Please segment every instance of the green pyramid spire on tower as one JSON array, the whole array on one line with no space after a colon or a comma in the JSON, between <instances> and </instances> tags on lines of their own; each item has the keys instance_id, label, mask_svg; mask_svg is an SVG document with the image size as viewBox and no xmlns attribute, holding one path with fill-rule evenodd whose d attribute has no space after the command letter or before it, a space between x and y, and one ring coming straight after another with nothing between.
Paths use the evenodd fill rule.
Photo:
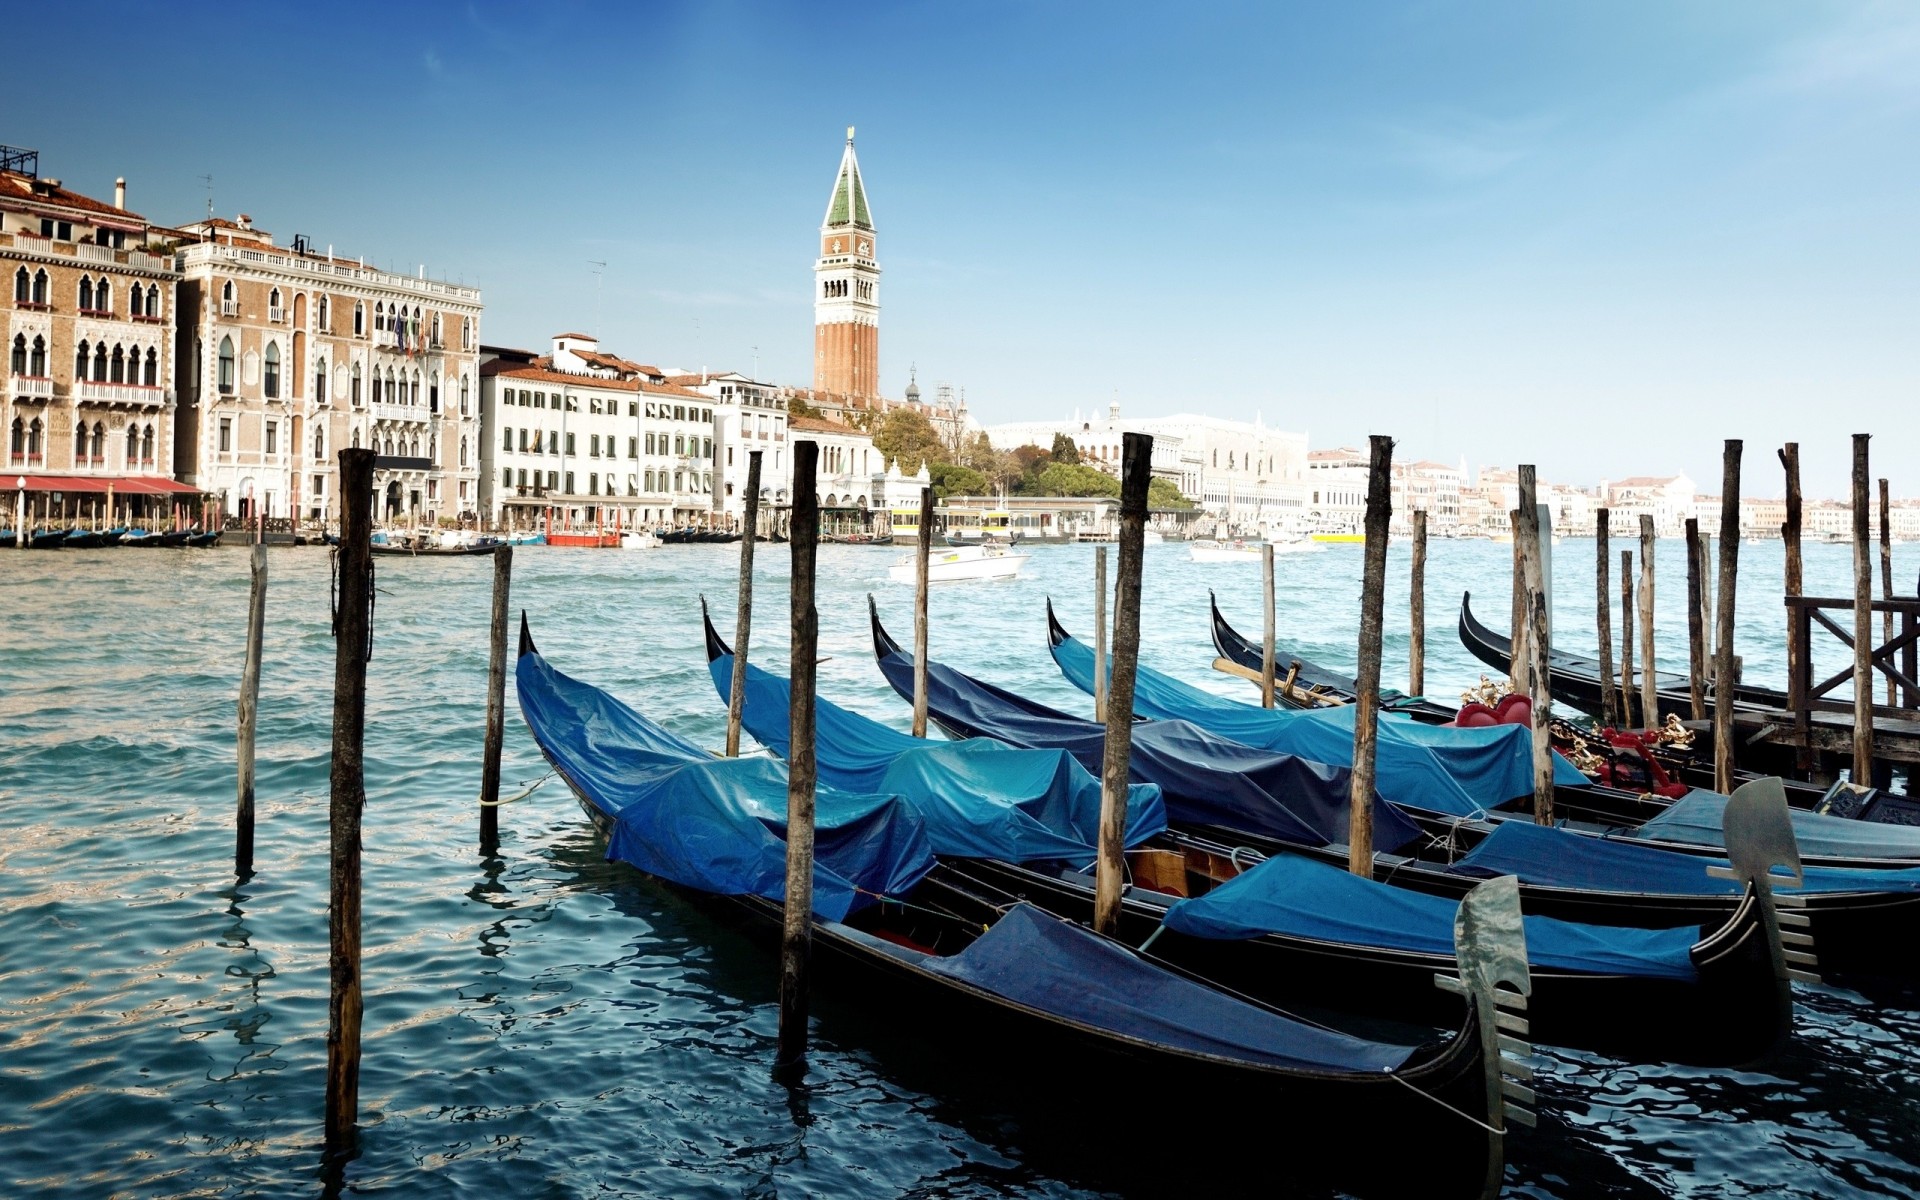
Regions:
<instances>
[{"instance_id":1,"label":"green pyramid spire on tower","mask_svg":"<svg viewBox=\"0 0 1920 1200\"><path fill-rule=\"evenodd\" d=\"M854 127L848 126L846 146L836 179L825 222L829 226L851 225L864 229L873 230L871 215L854 149Z\"/></svg>"}]
</instances>

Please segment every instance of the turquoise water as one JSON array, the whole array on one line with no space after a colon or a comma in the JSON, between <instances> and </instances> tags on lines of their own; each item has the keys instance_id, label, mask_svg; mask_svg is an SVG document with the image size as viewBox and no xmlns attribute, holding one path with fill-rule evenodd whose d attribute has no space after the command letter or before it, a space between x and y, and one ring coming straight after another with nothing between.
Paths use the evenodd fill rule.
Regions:
<instances>
[{"instance_id":1,"label":"turquoise water","mask_svg":"<svg viewBox=\"0 0 1920 1200\"><path fill-rule=\"evenodd\" d=\"M772 1082L774 963L760 948L604 859L576 804L556 782L502 811L503 852L491 862L474 853L491 576L488 560L381 560L367 740L364 1139L344 1178L351 1194L405 1196L1009 1196L1291 1194L1285 1163L1222 1166L1222 1148L1160 1145L1146 1104L1117 1145L1081 1141L998 1100L1021 1079L954 1081L937 1032L823 990L810 1091L801 1101ZM234 704L244 642L246 553L219 551L0 554L0 601L8 635L0 686L0 1197L284 1196L318 1190L326 1015L327 762L333 661L325 552L274 549L260 727L258 874L237 886L231 874ZM1542 1129L1510 1142L1510 1196L1909 1196L1920 1190L1919 1000L1802 987L1802 1031L1776 1063L1747 1074L1648 1066L1542 1049ZM718 747L724 718L704 671L696 597L707 593L731 636L736 546L631 553L519 548L513 596L556 666L611 689L694 740ZM1078 713L1090 707L1050 666L1041 603L1050 594L1075 632L1091 628L1091 549L1040 547L1018 582L936 588L931 607L935 655ZM1143 619L1145 660L1235 696L1252 689L1207 670L1206 588L1246 633L1260 628L1257 567L1191 565L1178 544L1149 548ZM886 581L887 549L821 548L821 693L898 724L906 714L869 662L864 595L874 591L896 635L910 632L911 592ZM1482 618L1504 627L1507 547L1436 541L1429 564L1429 693L1449 698L1480 675L1451 632L1459 590L1486 591ZM1350 663L1357 619L1359 547L1280 559L1280 629L1304 651ZM1753 681L1779 679L1779 548L1742 546L1741 645ZM1556 547L1557 636L1571 645L1592 641L1592 543ZM755 660L785 669L784 548L762 546ZM1685 661L1680 545L1661 544L1661 662ZM1405 682L1406 556L1396 549L1389 586L1387 683ZM1810 590L1850 593L1848 547L1809 548ZM506 790L545 771L510 704ZM1897 547L1902 591L1920 569L1920 547Z\"/></svg>"}]
</instances>

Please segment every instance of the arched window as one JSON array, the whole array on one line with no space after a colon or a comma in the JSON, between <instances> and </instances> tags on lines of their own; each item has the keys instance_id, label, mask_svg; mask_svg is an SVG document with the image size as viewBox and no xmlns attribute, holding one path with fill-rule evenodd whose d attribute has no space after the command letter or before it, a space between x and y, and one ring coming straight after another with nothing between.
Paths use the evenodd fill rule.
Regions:
<instances>
[{"instance_id":1,"label":"arched window","mask_svg":"<svg viewBox=\"0 0 1920 1200\"><path fill-rule=\"evenodd\" d=\"M35 377L45 377L49 375L47 349L45 339L41 336L36 335L32 344L30 353L28 374Z\"/></svg>"},{"instance_id":2,"label":"arched window","mask_svg":"<svg viewBox=\"0 0 1920 1200\"><path fill-rule=\"evenodd\" d=\"M27 346L25 336L21 334L13 338L10 360L10 370L12 374L19 376L27 374Z\"/></svg>"},{"instance_id":3,"label":"arched window","mask_svg":"<svg viewBox=\"0 0 1920 1200\"><path fill-rule=\"evenodd\" d=\"M468 465L468 439L463 436L460 443L459 460L459 464L462 468Z\"/></svg>"},{"instance_id":4,"label":"arched window","mask_svg":"<svg viewBox=\"0 0 1920 1200\"><path fill-rule=\"evenodd\" d=\"M222 298L223 304L231 305L235 298L235 293L232 281L228 280L223 283L222 290Z\"/></svg>"},{"instance_id":5,"label":"arched window","mask_svg":"<svg viewBox=\"0 0 1920 1200\"><path fill-rule=\"evenodd\" d=\"M440 345L442 336L441 314L436 311L431 317L431 335L432 343L436 346Z\"/></svg>"},{"instance_id":6,"label":"arched window","mask_svg":"<svg viewBox=\"0 0 1920 1200\"><path fill-rule=\"evenodd\" d=\"M140 317L145 315L144 306L144 292L137 285L130 288L129 297L129 316Z\"/></svg>"},{"instance_id":7,"label":"arched window","mask_svg":"<svg viewBox=\"0 0 1920 1200\"><path fill-rule=\"evenodd\" d=\"M395 456L395 447L393 438L390 436L385 439L385 453L390 457Z\"/></svg>"},{"instance_id":8,"label":"arched window","mask_svg":"<svg viewBox=\"0 0 1920 1200\"><path fill-rule=\"evenodd\" d=\"M94 293L93 282L90 276L82 275L78 285L78 308L85 313L94 310Z\"/></svg>"},{"instance_id":9,"label":"arched window","mask_svg":"<svg viewBox=\"0 0 1920 1200\"><path fill-rule=\"evenodd\" d=\"M234 383L234 347L230 337L223 337L218 354L218 372L217 379L220 392L224 394L232 394Z\"/></svg>"},{"instance_id":10,"label":"arched window","mask_svg":"<svg viewBox=\"0 0 1920 1200\"><path fill-rule=\"evenodd\" d=\"M462 350L471 349L472 327L472 323L471 318L463 318L462 323L462 337L461 346Z\"/></svg>"},{"instance_id":11,"label":"arched window","mask_svg":"<svg viewBox=\"0 0 1920 1200\"><path fill-rule=\"evenodd\" d=\"M143 377L141 381L147 387L157 387L157 372L158 368L157 351L150 347L145 355Z\"/></svg>"},{"instance_id":12,"label":"arched window","mask_svg":"<svg viewBox=\"0 0 1920 1200\"><path fill-rule=\"evenodd\" d=\"M362 403L362 377L361 368L358 363L354 363L351 368L350 387L350 402L355 407L359 407Z\"/></svg>"},{"instance_id":13,"label":"arched window","mask_svg":"<svg viewBox=\"0 0 1920 1200\"><path fill-rule=\"evenodd\" d=\"M140 431L137 425L129 424L127 431L125 454L126 464L130 467L138 461L140 446L139 435Z\"/></svg>"},{"instance_id":14,"label":"arched window","mask_svg":"<svg viewBox=\"0 0 1920 1200\"><path fill-rule=\"evenodd\" d=\"M147 424L143 429L141 459L146 463L152 463L155 457L154 436L154 428L153 424Z\"/></svg>"},{"instance_id":15,"label":"arched window","mask_svg":"<svg viewBox=\"0 0 1920 1200\"><path fill-rule=\"evenodd\" d=\"M109 380L114 383L127 383L126 374L125 354L122 345L116 344L113 350L111 358Z\"/></svg>"},{"instance_id":16,"label":"arched window","mask_svg":"<svg viewBox=\"0 0 1920 1200\"><path fill-rule=\"evenodd\" d=\"M31 281L26 269L23 265L17 271L15 278L15 293L14 298L16 303L31 302ZM15 421L16 427L20 423Z\"/></svg>"},{"instance_id":17,"label":"arched window","mask_svg":"<svg viewBox=\"0 0 1920 1200\"><path fill-rule=\"evenodd\" d=\"M420 402L420 374L416 371L412 377L409 397L407 403L417 406Z\"/></svg>"},{"instance_id":18,"label":"arched window","mask_svg":"<svg viewBox=\"0 0 1920 1200\"><path fill-rule=\"evenodd\" d=\"M110 282L104 276L99 282L96 289L95 302L97 310L110 313L112 309L112 291Z\"/></svg>"},{"instance_id":19,"label":"arched window","mask_svg":"<svg viewBox=\"0 0 1920 1200\"><path fill-rule=\"evenodd\" d=\"M325 459L325 431L323 427L315 430L313 445L313 458L318 459Z\"/></svg>"},{"instance_id":20,"label":"arched window","mask_svg":"<svg viewBox=\"0 0 1920 1200\"><path fill-rule=\"evenodd\" d=\"M351 431L351 448L360 448L361 444L361 432L356 428Z\"/></svg>"},{"instance_id":21,"label":"arched window","mask_svg":"<svg viewBox=\"0 0 1920 1200\"><path fill-rule=\"evenodd\" d=\"M84 463L87 458L88 426L83 422L77 425L75 431L74 454L76 462Z\"/></svg>"},{"instance_id":22,"label":"arched window","mask_svg":"<svg viewBox=\"0 0 1920 1200\"><path fill-rule=\"evenodd\" d=\"M318 301L317 318L317 327L322 332L330 332L330 297L321 294Z\"/></svg>"},{"instance_id":23,"label":"arched window","mask_svg":"<svg viewBox=\"0 0 1920 1200\"><path fill-rule=\"evenodd\" d=\"M36 272L33 282L32 293L32 303L45 306L48 302L49 284L49 278L45 270L41 269Z\"/></svg>"},{"instance_id":24,"label":"arched window","mask_svg":"<svg viewBox=\"0 0 1920 1200\"><path fill-rule=\"evenodd\" d=\"M469 415L469 380L463 375L460 382L460 414L464 417Z\"/></svg>"},{"instance_id":25,"label":"arched window","mask_svg":"<svg viewBox=\"0 0 1920 1200\"><path fill-rule=\"evenodd\" d=\"M280 359L277 343L269 342L266 348L264 360L263 396L272 400L279 397Z\"/></svg>"},{"instance_id":26,"label":"arched window","mask_svg":"<svg viewBox=\"0 0 1920 1200\"><path fill-rule=\"evenodd\" d=\"M89 378L90 360L90 344L85 341L81 341L76 349L75 364L75 381L84 381Z\"/></svg>"},{"instance_id":27,"label":"arched window","mask_svg":"<svg viewBox=\"0 0 1920 1200\"><path fill-rule=\"evenodd\" d=\"M276 287L271 289L269 299L269 308L277 317L282 306L282 298L280 290Z\"/></svg>"},{"instance_id":28,"label":"arched window","mask_svg":"<svg viewBox=\"0 0 1920 1200\"><path fill-rule=\"evenodd\" d=\"M27 455L30 460L41 457L44 453L43 446L43 439L44 427L40 418L34 417L28 426L27 443Z\"/></svg>"},{"instance_id":29,"label":"arched window","mask_svg":"<svg viewBox=\"0 0 1920 1200\"><path fill-rule=\"evenodd\" d=\"M399 399L396 386L396 378L392 369L388 367L385 379L385 398L387 403L392 404L398 403Z\"/></svg>"},{"instance_id":30,"label":"arched window","mask_svg":"<svg viewBox=\"0 0 1920 1200\"><path fill-rule=\"evenodd\" d=\"M91 438L91 456L97 462L104 462L105 454L105 431L103 423L97 422L93 426Z\"/></svg>"},{"instance_id":31,"label":"arched window","mask_svg":"<svg viewBox=\"0 0 1920 1200\"><path fill-rule=\"evenodd\" d=\"M16 417L10 425L9 458L16 461L24 455L25 425L21 418Z\"/></svg>"},{"instance_id":32,"label":"arched window","mask_svg":"<svg viewBox=\"0 0 1920 1200\"><path fill-rule=\"evenodd\" d=\"M360 337L365 335L365 307L363 302L356 301L354 308L353 329L353 336Z\"/></svg>"},{"instance_id":33,"label":"arched window","mask_svg":"<svg viewBox=\"0 0 1920 1200\"><path fill-rule=\"evenodd\" d=\"M156 285L149 285L146 296L146 313L148 317L157 319L163 316L161 305L160 292Z\"/></svg>"},{"instance_id":34,"label":"arched window","mask_svg":"<svg viewBox=\"0 0 1920 1200\"><path fill-rule=\"evenodd\" d=\"M385 306L383 301L376 303L374 314L374 331L383 332L386 328Z\"/></svg>"},{"instance_id":35,"label":"arched window","mask_svg":"<svg viewBox=\"0 0 1920 1200\"><path fill-rule=\"evenodd\" d=\"M96 381L106 381L108 377L108 352L104 342L95 345L94 359L92 369L92 378Z\"/></svg>"}]
</instances>

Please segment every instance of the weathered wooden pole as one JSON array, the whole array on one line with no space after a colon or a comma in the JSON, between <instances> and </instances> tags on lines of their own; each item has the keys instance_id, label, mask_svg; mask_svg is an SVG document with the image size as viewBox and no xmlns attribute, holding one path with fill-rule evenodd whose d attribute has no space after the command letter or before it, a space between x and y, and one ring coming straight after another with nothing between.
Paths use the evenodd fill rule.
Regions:
<instances>
[{"instance_id":1,"label":"weathered wooden pole","mask_svg":"<svg viewBox=\"0 0 1920 1200\"><path fill-rule=\"evenodd\" d=\"M1852 496L1854 544L1854 717L1852 782L1860 787L1870 785L1872 775L1873 729L1872 597L1873 579L1871 560L1869 434L1853 435Z\"/></svg>"},{"instance_id":2,"label":"weathered wooden pole","mask_svg":"<svg viewBox=\"0 0 1920 1200\"><path fill-rule=\"evenodd\" d=\"M1511 577L1509 680L1512 691L1524 690L1528 660L1528 627L1524 571L1519 540L1520 513L1517 508L1509 511L1511 542Z\"/></svg>"},{"instance_id":3,"label":"weathered wooden pole","mask_svg":"<svg viewBox=\"0 0 1920 1200\"><path fill-rule=\"evenodd\" d=\"M1697 518L1690 517L1685 520L1685 536L1687 559L1688 628L1690 711L1691 719L1702 720L1706 717L1705 687L1706 655L1703 603L1704 548L1700 537Z\"/></svg>"},{"instance_id":4,"label":"weathered wooden pole","mask_svg":"<svg viewBox=\"0 0 1920 1200\"><path fill-rule=\"evenodd\" d=\"M330 981L325 1139L330 1157L351 1153L356 1129L363 1007L361 973L361 823L365 800L363 761L367 661L370 653L372 580L372 483L375 452L355 447L339 452L342 498L342 527L338 558L339 590L335 620L336 662L330 785L330 886L329 901Z\"/></svg>"},{"instance_id":5,"label":"weathered wooden pole","mask_svg":"<svg viewBox=\"0 0 1920 1200\"><path fill-rule=\"evenodd\" d=\"M1094 562L1095 574L1094 621L1095 625L1094 704L1096 721L1105 723L1107 710L1107 649L1109 633L1107 618L1107 553L1105 545L1095 545Z\"/></svg>"},{"instance_id":6,"label":"weathered wooden pole","mask_svg":"<svg viewBox=\"0 0 1920 1200\"><path fill-rule=\"evenodd\" d=\"M1525 596L1524 616L1529 628L1529 651L1524 678L1531 709L1532 757L1534 772L1534 810L1538 823L1549 826L1553 820L1553 753L1551 745L1551 693L1547 662L1549 652L1541 542L1551 532L1543 532L1537 498L1537 471L1533 464L1521 464L1518 469L1519 519L1515 536L1520 555Z\"/></svg>"},{"instance_id":7,"label":"weathered wooden pole","mask_svg":"<svg viewBox=\"0 0 1920 1200\"><path fill-rule=\"evenodd\" d=\"M235 873L244 878L252 873L255 818L255 748L259 686L261 672L268 572L265 546L257 545L251 551L250 572L251 582L248 631L241 687L238 704L237 756L237 793Z\"/></svg>"},{"instance_id":8,"label":"weathered wooden pole","mask_svg":"<svg viewBox=\"0 0 1920 1200\"><path fill-rule=\"evenodd\" d=\"M740 556L740 574L733 662L730 679L728 717L725 739L726 757L738 757L744 709L751 622L753 567L763 451L753 450L748 453L748 470L744 503L744 523Z\"/></svg>"},{"instance_id":9,"label":"weathered wooden pole","mask_svg":"<svg viewBox=\"0 0 1920 1200\"><path fill-rule=\"evenodd\" d=\"M1275 707L1275 669L1276 605L1274 575L1274 550L1271 543L1262 543L1263 585L1263 636L1261 690L1263 707L1269 709Z\"/></svg>"},{"instance_id":10,"label":"weathered wooden pole","mask_svg":"<svg viewBox=\"0 0 1920 1200\"><path fill-rule=\"evenodd\" d=\"M1609 540L1610 511L1603 507L1596 510L1596 574L1598 663L1602 694L1600 719L1603 728L1624 725L1619 716L1613 672Z\"/></svg>"},{"instance_id":11,"label":"weathered wooden pole","mask_svg":"<svg viewBox=\"0 0 1920 1200\"><path fill-rule=\"evenodd\" d=\"M913 736L925 738L927 732L928 718L927 680L929 571L935 504L933 489L921 488L917 551L914 644L914 669Z\"/></svg>"},{"instance_id":12,"label":"weathered wooden pole","mask_svg":"<svg viewBox=\"0 0 1920 1200\"><path fill-rule=\"evenodd\" d=\"M1117 932L1121 894L1125 877L1124 846L1127 812L1133 708L1140 629L1140 607L1144 537L1150 479L1153 438L1145 433L1123 433L1122 470L1113 641L1113 670L1107 697L1094 921L1095 930L1111 935Z\"/></svg>"},{"instance_id":13,"label":"weathered wooden pole","mask_svg":"<svg viewBox=\"0 0 1920 1200\"><path fill-rule=\"evenodd\" d=\"M1714 667L1714 745L1716 790L1723 794L1732 794L1735 753L1733 721L1737 672L1734 653L1737 564L1740 543L1739 530L1741 439L1726 439L1724 451L1721 524L1717 592L1717 642Z\"/></svg>"},{"instance_id":14,"label":"weathered wooden pole","mask_svg":"<svg viewBox=\"0 0 1920 1200\"><path fill-rule=\"evenodd\" d=\"M1656 534L1652 514L1642 513L1639 518L1641 571L1638 600L1640 630L1639 637L1643 667L1640 680L1642 721L1650 728L1661 724L1658 693L1656 646L1654 625L1655 599Z\"/></svg>"},{"instance_id":15,"label":"weathered wooden pole","mask_svg":"<svg viewBox=\"0 0 1920 1200\"><path fill-rule=\"evenodd\" d=\"M1701 593L1699 606L1703 631L1702 642L1707 667L1703 669L1703 679L1710 681L1710 671L1711 659L1715 645L1716 609L1714 598L1714 577L1717 559L1714 554L1714 538L1710 531L1702 529L1698 537L1701 568Z\"/></svg>"},{"instance_id":16,"label":"weathered wooden pole","mask_svg":"<svg viewBox=\"0 0 1920 1200\"><path fill-rule=\"evenodd\" d=\"M491 609L489 670L479 833L480 854L490 857L498 853L498 813L505 716L505 683L507 667L512 553L512 545L501 545L493 552L494 578Z\"/></svg>"},{"instance_id":17,"label":"weathered wooden pole","mask_svg":"<svg viewBox=\"0 0 1920 1200\"><path fill-rule=\"evenodd\" d=\"M1412 514L1412 548L1410 582L1410 624L1409 679L1410 695L1419 696L1424 695L1424 583L1427 553L1427 510L1415 509Z\"/></svg>"},{"instance_id":18,"label":"weathered wooden pole","mask_svg":"<svg viewBox=\"0 0 1920 1200\"><path fill-rule=\"evenodd\" d=\"M793 502L791 510L791 697L785 900L780 973L777 1073L790 1078L804 1074L806 1058L814 857L816 756L814 740L818 618L814 598L819 513L816 484L818 443L807 440L793 442Z\"/></svg>"},{"instance_id":19,"label":"weathered wooden pole","mask_svg":"<svg viewBox=\"0 0 1920 1200\"><path fill-rule=\"evenodd\" d=\"M1632 571L1632 550L1622 550L1620 555L1621 631L1620 728L1635 729L1634 716L1636 696L1634 646L1635 611ZM1645 725L1645 715L1643 711L1641 725Z\"/></svg>"},{"instance_id":20,"label":"weathered wooden pole","mask_svg":"<svg viewBox=\"0 0 1920 1200\"><path fill-rule=\"evenodd\" d=\"M1890 601L1893 597L1893 586L1891 544L1890 497L1889 479L1881 478L1878 482L1879 516L1879 542L1883 600ZM1894 636L1894 614L1890 607L1883 615L1883 643L1892 643ZM1887 705L1894 706L1899 701L1895 680L1890 675L1887 680Z\"/></svg>"},{"instance_id":21,"label":"weathered wooden pole","mask_svg":"<svg viewBox=\"0 0 1920 1200\"><path fill-rule=\"evenodd\" d=\"M1375 790L1379 684L1382 657L1384 586L1391 514L1391 465L1394 441L1385 435L1370 435L1370 467L1365 518L1365 541L1353 761L1350 779L1349 870L1371 879L1373 866L1373 799Z\"/></svg>"},{"instance_id":22,"label":"weathered wooden pole","mask_svg":"<svg viewBox=\"0 0 1920 1200\"><path fill-rule=\"evenodd\" d=\"M1784 553L1783 590L1788 597L1803 595L1804 580L1801 539L1802 531L1802 503L1797 443L1789 442L1777 452L1785 475L1785 518L1781 529ZM1804 654L1798 634L1800 624L1793 609L1788 609L1787 642L1789 707L1797 711L1803 706L1804 697L1799 696L1802 658Z\"/></svg>"}]
</instances>

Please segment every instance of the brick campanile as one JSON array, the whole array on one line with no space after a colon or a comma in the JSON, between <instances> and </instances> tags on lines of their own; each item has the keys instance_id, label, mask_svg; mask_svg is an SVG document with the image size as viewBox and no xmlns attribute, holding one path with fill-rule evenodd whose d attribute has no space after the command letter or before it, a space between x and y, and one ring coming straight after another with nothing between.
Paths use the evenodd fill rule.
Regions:
<instances>
[{"instance_id":1,"label":"brick campanile","mask_svg":"<svg viewBox=\"0 0 1920 1200\"><path fill-rule=\"evenodd\" d=\"M878 363L879 269L875 255L875 231L854 147L854 129L849 126L844 152L821 230L820 255L815 264L815 344L814 389L874 400L880 392Z\"/></svg>"}]
</instances>

